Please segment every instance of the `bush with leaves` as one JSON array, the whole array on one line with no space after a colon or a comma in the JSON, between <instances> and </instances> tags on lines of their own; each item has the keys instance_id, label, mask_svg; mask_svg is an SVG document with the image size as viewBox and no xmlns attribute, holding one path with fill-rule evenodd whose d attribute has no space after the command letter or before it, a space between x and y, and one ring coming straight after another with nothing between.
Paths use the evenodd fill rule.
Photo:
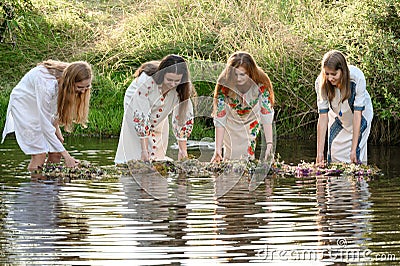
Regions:
<instances>
[{"instance_id":1,"label":"bush with leaves","mask_svg":"<svg viewBox=\"0 0 400 266\"><path fill-rule=\"evenodd\" d=\"M16 40L16 36L15 31L19 30L21 22L25 16L25 14L33 9L33 6L30 0L3 0L0 4L0 43L7 42L11 43L11 44L15 45Z\"/></svg>"}]
</instances>

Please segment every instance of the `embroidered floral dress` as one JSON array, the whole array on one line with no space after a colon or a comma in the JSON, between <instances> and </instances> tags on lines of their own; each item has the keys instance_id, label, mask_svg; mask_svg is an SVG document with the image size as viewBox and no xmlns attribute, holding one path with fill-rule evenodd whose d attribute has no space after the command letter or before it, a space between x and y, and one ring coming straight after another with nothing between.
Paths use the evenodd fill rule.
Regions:
<instances>
[{"instance_id":1,"label":"embroidered floral dress","mask_svg":"<svg viewBox=\"0 0 400 266\"><path fill-rule=\"evenodd\" d=\"M223 141L224 151L224 159L232 160L233 159L254 159L256 144L256 138L262 124L272 124L274 112L270 102L268 89L263 85L255 85L247 92L243 94L235 93L234 96L230 96L228 88L223 87L218 91L217 104L217 112L214 118L214 123L215 127L225 127L225 132Z\"/></svg>"},{"instance_id":2,"label":"embroidered floral dress","mask_svg":"<svg viewBox=\"0 0 400 266\"><path fill-rule=\"evenodd\" d=\"M125 163L131 160L137 160L141 159L141 147L140 138L148 138L149 145L148 149L151 155L155 159L162 160L166 159L166 152L168 147L169 129L168 115L172 112L172 126L173 132L177 140L186 140L190 135L193 125L193 107L190 99L186 106L185 118L179 124L179 101L178 94L175 89L168 92L164 97L159 87L152 78L143 72L140 76L133 81L126 91L124 101L124 114L118 146L115 159L115 163Z\"/></svg>"},{"instance_id":3,"label":"embroidered floral dress","mask_svg":"<svg viewBox=\"0 0 400 266\"><path fill-rule=\"evenodd\" d=\"M319 84L321 76L316 79L315 87L317 95L317 102L319 113L328 113L328 143L327 162L350 162L350 153L352 144L353 132L353 122L354 110L362 111L360 134L356 151L357 161L367 164L367 140L370 132L373 115L373 108L370 96L366 88L366 83L364 75L360 69L354 66L349 65L350 75L350 81L351 93L350 98L341 103L340 89L335 88L335 97L330 103L326 95L322 95Z\"/></svg>"}]
</instances>

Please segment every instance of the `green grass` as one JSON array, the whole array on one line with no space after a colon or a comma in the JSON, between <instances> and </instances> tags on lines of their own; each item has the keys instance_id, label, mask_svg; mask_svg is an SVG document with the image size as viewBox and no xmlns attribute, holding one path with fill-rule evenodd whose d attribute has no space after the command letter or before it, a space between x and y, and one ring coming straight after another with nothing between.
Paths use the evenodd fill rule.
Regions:
<instances>
[{"instance_id":1,"label":"green grass","mask_svg":"<svg viewBox=\"0 0 400 266\"><path fill-rule=\"evenodd\" d=\"M41 61L49 58L67 61L86 60L93 65L95 74L89 124L87 129L76 128L75 134L118 136L123 114L123 95L132 80L132 73L142 62L161 58L170 53L180 54L197 67L202 64L218 67L208 69L205 77L199 76L196 68L191 69L198 95L212 96L216 77L220 68L232 52L242 50L250 52L272 80L276 96L276 124L278 136L308 137L315 132L317 118L314 85L323 54L330 49L339 49L347 55L350 63L357 65L364 71L375 109L374 128L371 135L371 141L399 143L399 121L400 113L398 89L400 85L398 60L400 41L400 4L395 0L336 1L298 0L263 0L241 1L219 0L158 0L154 1L124 0L91 0L87 1L47 0L31 0L34 8L30 10L23 9L14 20L16 27L9 28L14 35L15 46L0 42L0 113L5 114L9 93L25 72ZM199 119L191 137L199 139L212 134L213 130L201 130L209 127L207 119ZM4 114L0 118L0 128L4 125ZM18 0L5 0L11 4ZM0 23L4 17L0 10Z\"/></svg>"}]
</instances>

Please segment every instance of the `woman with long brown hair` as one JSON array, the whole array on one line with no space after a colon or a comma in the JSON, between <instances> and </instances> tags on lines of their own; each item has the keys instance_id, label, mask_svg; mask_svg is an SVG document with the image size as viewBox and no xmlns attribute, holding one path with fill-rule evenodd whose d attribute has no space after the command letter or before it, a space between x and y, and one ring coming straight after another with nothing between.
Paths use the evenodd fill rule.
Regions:
<instances>
[{"instance_id":1,"label":"woman with long brown hair","mask_svg":"<svg viewBox=\"0 0 400 266\"><path fill-rule=\"evenodd\" d=\"M131 160L161 160L170 159L165 155L168 147L169 127L168 115L172 114L172 130L178 142L178 159L182 159L187 157L187 139L191 133L193 125L193 108L190 97L195 95L195 91L193 86L190 81L189 69L185 60L180 56L171 54L166 56L160 61L152 61L144 63L135 73L135 78L125 93L124 104L124 114L118 146L115 159L115 163L126 163Z\"/></svg>"},{"instance_id":2,"label":"woman with long brown hair","mask_svg":"<svg viewBox=\"0 0 400 266\"><path fill-rule=\"evenodd\" d=\"M317 150L316 163L320 164L324 162L324 151L327 129L328 131L328 141L327 162L367 163L367 140L369 136L373 114L373 108L370 95L366 89L366 81L363 72L357 67L352 65L348 65L345 57L340 51L332 50L325 54L321 62L321 71L315 82L315 88L317 95L317 102L319 114L317 129Z\"/></svg>"},{"instance_id":3,"label":"woman with long brown hair","mask_svg":"<svg viewBox=\"0 0 400 266\"><path fill-rule=\"evenodd\" d=\"M31 155L31 160L28 166L28 170L32 171L37 169L44 164L48 155L47 161L53 163L59 163L63 156L66 167L75 167L79 162L70 155L63 145L64 140L59 126L64 126L65 131L70 132L74 123L79 124L85 127L88 120L90 93L92 78L92 71L91 67L87 62L81 61L70 63L52 60L48 60L40 63L26 74L11 92L7 113L7 118L4 129L2 143L8 133L15 132L16 139L22 151L26 154Z\"/></svg>"},{"instance_id":4,"label":"woman with long brown hair","mask_svg":"<svg viewBox=\"0 0 400 266\"><path fill-rule=\"evenodd\" d=\"M264 132L266 144L265 160L270 156L273 150L273 139L274 93L270 79L264 71L258 66L253 58L249 53L240 51L232 54L229 58L225 68L220 75L217 82L214 93L214 110L213 114L215 127L215 151L211 161L218 162L222 160L243 159L255 159L256 140L262 125Z\"/></svg>"}]
</instances>

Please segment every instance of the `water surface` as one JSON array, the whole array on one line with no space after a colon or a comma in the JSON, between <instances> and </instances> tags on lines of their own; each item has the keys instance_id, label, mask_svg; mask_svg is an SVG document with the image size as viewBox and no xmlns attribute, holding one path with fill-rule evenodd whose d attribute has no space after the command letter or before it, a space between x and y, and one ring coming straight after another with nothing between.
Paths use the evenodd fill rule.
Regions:
<instances>
[{"instance_id":1,"label":"water surface","mask_svg":"<svg viewBox=\"0 0 400 266\"><path fill-rule=\"evenodd\" d=\"M400 190L400 167L398 147L369 147L369 163L378 165L383 171L383 176L371 178L337 177L268 177L255 191L249 191L249 180L245 177L238 181L222 180L218 177L189 177L176 175L162 181L150 176L121 175L118 180L110 182L74 180L66 183L32 180L26 170L30 158L22 153L12 138L8 138L0 148L1 163L0 176L0 263L14 265L28 264L49 265L189 265L228 263L267 263L271 265L400 265ZM112 165L117 143L117 139L82 138L66 139L68 151L78 159L91 161L94 165ZM277 148L282 160L296 164L303 160L312 161L315 156L315 143L310 141L279 140Z\"/></svg>"}]
</instances>

